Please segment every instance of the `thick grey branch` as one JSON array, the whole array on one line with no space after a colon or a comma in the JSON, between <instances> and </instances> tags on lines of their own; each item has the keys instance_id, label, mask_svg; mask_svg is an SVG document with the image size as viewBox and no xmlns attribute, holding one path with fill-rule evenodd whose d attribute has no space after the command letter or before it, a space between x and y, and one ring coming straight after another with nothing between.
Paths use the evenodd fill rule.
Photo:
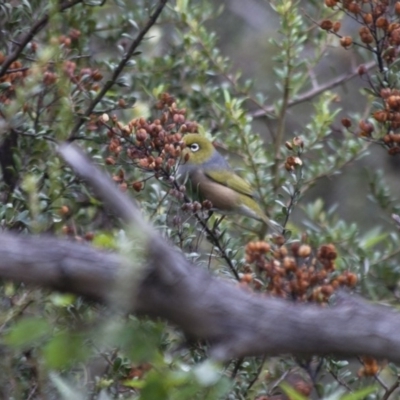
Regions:
<instances>
[{"instance_id":1,"label":"thick grey branch","mask_svg":"<svg viewBox=\"0 0 400 400\"><path fill-rule=\"evenodd\" d=\"M80 176L86 180L109 207L139 233L145 233L145 265L141 272L141 279L131 295L129 311L165 319L177 325L189 336L208 340L212 345L212 355L221 360L252 355L292 353L297 355L334 354L341 356L369 355L400 362L400 314L387 307L372 305L360 299L343 296L334 307L324 308L313 305L298 304L249 292L233 284L213 277L206 271L189 263L181 253L177 251L144 222L138 210L126 196L118 191L115 185L89 161L78 148L72 145L60 146L59 152ZM75 293L97 301L110 302L110 292L121 283L121 275L130 261L115 254L97 250L87 245L48 237L34 237L14 236L4 233L0 235L0 277L26 283ZM124 282L124 287L129 286L129 282ZM138 240L143 243L142 235Z\"/></svg>"},{"instance_id":2,"label":"thick grey branch","mask_svg":"<svg viewBox=\"0 0 400 400\"><path fill-rule=\"evenodd\" d=\"M207 272L190 264L177 252L168 248L160 251L156 246L148 261L148 274L139 287L136 298L130 311L166 319L174 323L190 336L208 340L214 344L213 356L225 360L234 357L265 354L273 355L288 353L299 355L330 354L352 356L364 354L400 362L400 314L387 307L372 305L361 300L346 296L331 308L297 304L291 302L255 294L213 277ZM0 277L44 287L75 293L97 301L108 302L111 287L117 283L118 270L125 262L119 255L94 249L88 245L47 237L33 237L15 236L3 233L0 237Z\"/></svg>"}]
</instances>

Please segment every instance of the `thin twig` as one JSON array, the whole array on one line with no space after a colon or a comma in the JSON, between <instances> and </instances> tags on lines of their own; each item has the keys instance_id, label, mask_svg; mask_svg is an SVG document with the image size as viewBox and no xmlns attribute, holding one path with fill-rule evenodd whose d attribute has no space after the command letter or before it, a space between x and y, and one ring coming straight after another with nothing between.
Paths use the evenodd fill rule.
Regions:
<instances>
[{"instance_id":1,"label":"thin twig","mask_svg":"<svg viewBox=\"0 0 400 400\"><path fill-rule=\"evenodd\" d=\"M22 68L9 69L6 71L6 75L9 74L18 72L22 72L26 71L30 69L30 67L20 67Z\"/></svg>"},{"instance_id":2,"label":"thin twig","mask_svg":"<svg viewBox=\"0 0 400 400\"><path fill-rule=\"evenodd\" d=\"M209 242L215 246L218 250L221 256L226 262L229 268L235 277L236 281L240 281L240 277L233 264L231 258L227 254L225 250L219 240L219 236L215 235L214 231L208 227L207 223L198 213L194 213L194 216L200 224L207 235ZM184 195L184 201L188 203L191 201L188 196ZM173 184L175 189L179 190L179 186L175 180Z\"/></svg>"},{"instance_id":3,"label":"thin twig","mask_svg":"<svg viewBox=\"0 0 400 400\"><path fill-rule=\"evenodd\" d=\"M252 387L259 377L266 359L266 358L265 354L262 358L259 366L254 377L249 383L245 391L246 395L248 393L251 388Z\"/></svg>"},{"instance_id":4,"label":"thin twig","mask_svg":"<svg viewBox=\"0 0 400 400\"><path fill-rule=\"evenodd\" d=\"M344 387L351 393L353 392L352 388L337 375L332 369L328 367L328 371L332 376L339 384L340 385Z\"/></svg>"},{"instance_id":5,"label":"thin twig","mask_svg":"<svg viewBox=\"0 0 400 400\"><path fill-rule=\"evenodd\" d=\"M230 379L235 379L240 368L243 363L244 359L243 357L238 359L235 362L234 367L231 374Z\"/></svg>"},{"instance_id":6,"label":"thin twig","mask_svg":"<svg viewBox=\"0 0 400 400\"><path fill-rule=\"evenodd\" d=\"M323 178L328 177L333 174L333 168L328 171L322 172L319 174L303 182L302 191L303 195L310 187L314 185L316 181ZM348 159L344 161L341 165L335 165L334 168L336 170L340 170L352 162L356 160L356 158L360 156L360 154L367 150L370 144L367 141L366 145L361 148L361 150Z\"/></svg>"},{"instance_id":7,"label":"thin twig","mask_svg":"<svg viewBox=\"0 0 400 400\"><path fill-rule=\"evenodd\" d=\"M358 75L358 67L357 69L349 73L339 76L328 82L310 90L300 95L294 99L288 102L287 109L296 105L309 100L328 90L332 89L352 79ZM254 118L258 118L263 117L267 114L274 112L274 106L268 106L261 110L256 111L250 114ZM366 70L370 70L377 66L375 61L371 61L365 65Z\"/></svg>"},{"instance_id":8,"label":"thin twig","mask_svg":"<svg viewBox=\"0 0 400 400\"><path fill-rule=\"evenodd\" d=\"M385 392L389 391L390 388L387 386L379 376L378 372L377 374L374 375L374 379L380 384L385 391ZM362 361L361 359L362 366L363 365L365 365ZM360 358L359 359L360 361Z\"/></svg>"},{"instance_id":9,"label":"thin twig","mask_svg":"<svg viewBox=\"0 0 400 400\"><path fill-rule=\"evenodd\" d=\"M374 378L380 385L385 391L385 393L383 397L382 396L382 400L387 400L390 396L399 386L400 385L399 376L398 376L396 381L392 386L388 387L385 382L381 379L378 371L374 376ZM362 365L366 365L360 357L357 357L359 361Z\"/></svg>"},{"instance_id":10,"label":"thin twig","mask_svg":"<svg viewBox=\"0 0 400 400\"><path fill-rule=\"evenodd\" d=\"M391 216L392 218L396 223L397 224L400 226L400 216L396 214L393 213Z\"/></svg>"},{"instance_id":11,"label":"thin twig","mask_svg":"<svg viewBox=\"0 0 400 400\"><path fill-rule=\"evenodd\" d=\"M386 391L381 400L388 400L392 393L398 388L400 384L400 381L399 376L396 381L391 387L386 389Z\"/></svg>"},{"instance_id":12,"label":"thin twig","mask_svg":"<svg viewBox=\"0 0 400 400\"><path fill-rule=\"evenodd\" d=\"M0 71L0 77L6 74L9 67L19 56L28 43L30 42L37 33L45 27L49 20L50 16L49 14L45 14L42 18L37 21L26 34L22 37L13 53L10 54L4 61L1 66ZM78 4L84 0L66 0L59 6L58 11L61 12Z\"/></svg>"},{"instance_id":13,"label":"thin twig","mask_svg":"<svg viewBox=\"0 0 400 400\"><path fill-rule=\"evenodd\" d=\"M277 194L280 186L280 178L279 169L281 161L281 149L285 134L287 110L292 92L292 76L294 69L293 60L295 56L292 51L294 47L294 31L289 31L287 38L282 46L282 49L285 54L285 62L284 69L286 72L282 84L283 84L282 101L278 114L277 126L273 140L274 154L274 163L272 167L273 189L274 194ZM283 16L283 21L287 21L287 10Z\"/></svg>"},{"instance_id":14,"label":"thin twig","mask_svg":"<svg viewBox=\"0 0 400 400\"><path fill-rule=\"evenodd\" d=\"M283 230L281 235L285 235L287 231L286 226L289 220L291 214L295 206L298 201L301 194L301 187L303 183L303 164L301 164L296 170L295 182L293 186L293 191L290 196L290 200L289 204L286 209L286 214L284 222L282 224ZM298 151L297 156L297 157L301 158L301 151Z\"/></svg>"},{"instance_id":15,"label":"thin twig","mask_svg":"<svg viewBox=\"0 0 400 400\"><path fill-rule=\"evenodd\" d=\"M76 135L81 126L93 111L96 106L103 98L107 92L115 83L128 62L133 55L137 48L141 43L149 30L156 22L168 0L160 0L159 4L158 6L136 38L133 42L113 73L112 76L106 83L97 95L91 102L84 113L79 118L72 130L69 137L68 141L72 141L77 139Z\"/></svg>"}]
</instances>

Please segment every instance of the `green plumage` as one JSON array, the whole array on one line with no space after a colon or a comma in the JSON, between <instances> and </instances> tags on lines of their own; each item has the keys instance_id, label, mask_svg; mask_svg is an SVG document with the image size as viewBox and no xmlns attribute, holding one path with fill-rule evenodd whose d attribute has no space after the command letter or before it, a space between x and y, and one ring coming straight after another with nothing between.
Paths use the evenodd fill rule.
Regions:
<instances>
[{"instance_id":1,"label":"green plumage","mask_svg":"<svg viewBox=\"0 0 400 400\"><path fill-rule=\"evenodd\" d=\"M206 175L211 179L218 183L228 187L232 189L236 192L249 196L253 197L254 192L250 184L240 177L231 171L221 170L212 171L208 169L208 170L204 171Z\"/></svg>"},{"instance_id":2,"label":"green plumage","mask_svg":"<svg viewBox=\"0 0 400 400\"><path fill-rule=\"evenodd\" d=\"M183 152L183 160L188 153L189 157L188 160L180 165L179 172L185 180L189 180L191 189L198 194L201 198L210 200L216 210L226 214L237 213L262 221L267 224L276 229L271 223L257 202L253 189L250 184L235 173L231 168L222 155L220 155L209 140L197 134L188 134L182 138L186 146Z\"/></svg>"}]
</instances>

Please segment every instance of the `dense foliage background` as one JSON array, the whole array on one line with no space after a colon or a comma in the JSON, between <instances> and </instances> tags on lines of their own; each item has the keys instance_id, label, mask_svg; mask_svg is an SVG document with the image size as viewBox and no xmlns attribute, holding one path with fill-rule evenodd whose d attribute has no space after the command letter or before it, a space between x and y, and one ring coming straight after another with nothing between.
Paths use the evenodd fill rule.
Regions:
<instances>
[{"instance_id":1,"label":"dense foliage background","mask_svg":"<svg viewBox=\"0 0 400 400\"><path fill-rule=\"evenodd\" d=\"M2 229L33 234L52 234L122 252L140 261L140 249L132 249L133 233L127 232L56 154L57 141L75 141L116 180L116 190L127 192L139 202L143 214L169 241L199 265L250 290L277 295L293 301L313 301L326 306L333 292L345 286L372 300L397 305L399 271L399 225L391 215L399 213L398 155L400 151L400 89L399 84L400 2L330 0L318 1L260 0L214 2L207 0L146 1L57 1L0 1L0 162L2 170L0 216ZM397 366L366 358L351 362L328 357L308 359L255 357L217 366L207 359L207 343L186 342L181 333L165 323L136 317L88 303L71 295L50 293L2 281L0 302L1 366L0 388L2 398L96 398L185 399L194 398L265 399L277 396L331 398L389 398L399 384ZM278 236L265 236L267 227L246 218L210 216L206 204L195 203L175 180L175 168L181 155L177 143L185 132L204 133L254 187L267 214L283 227Z\"/></svg>"}]
</instances>

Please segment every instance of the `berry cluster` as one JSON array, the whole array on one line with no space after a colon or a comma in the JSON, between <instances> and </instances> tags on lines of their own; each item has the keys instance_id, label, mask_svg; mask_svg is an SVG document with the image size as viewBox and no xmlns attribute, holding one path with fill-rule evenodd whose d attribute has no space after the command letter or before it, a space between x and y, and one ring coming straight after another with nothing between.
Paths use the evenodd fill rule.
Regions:
<instances>
[{"instance_id":1,"label":"berry cluster","mask_svg":"<svg viewBox=\"0 0 400 400\"><path fill-rule=\"evenodd\" d=\"M98 91L100 87L98 83L96 83L103 79L103 76L98 69L94 69L87 67L77 70L77 66L75 62L71 61L64 61L63 66L63 71L70 81L78 86L80 90L85 91L91 90L94 91Z\"/></svg>"},{"instance_id":2,"label":"berry cluster","mask_svg":"<svg viewBox=\"0 0 400 400\"><path fill-rule=\"evenodd\" d=\"M61 217L65 223L61 229L62 234L63 234L74 240L79 242L86 241L92 241L94 238L94 233L90 231L85 231L83 226L79 227L76 225L72 219L73 213L69 207L64 204L58 209L58 213Z\"/></svg>"},{"instance_id":3,"label":"berry cluster","mask_svg":"<svg viewBox=\"0 0 400 400\"><path fill-rule=\"evenodd\" d=\"M286 159L284 166L287 171L291 172L295 171L296 168L300 167L304 164L303 163L300 157L301 154L304 146L304 144L303 140L299 137L295 137L292 141L287 141L285 144L286 148L294 153L295 155L288 156Z\"/></svg>"},{"instance_id":4,"label":"berry cluster","mask_svg":"<svg viewBox=\"0 0 400 400\"><path fill-rule=\"evenodd\" d=\"M120 122L116 116L109 117L106 113L100 117L99 122L106 127L109 140L108 150L112 154L105 160L108 165L115 165L119 159L126 157L129 161L142 170L151 173L151 177L172 181L174 168L181 154L184 143L181 142L182 134L189 132L196 133L198 128L197 123L185 120L186 110L178 108L174 98L167 93L163 93L156 105L161 114L158 119L148 120L142 117L133 119L127 124ZM135 181L129 184L124 173L121 169L114 178L124 190L130 185L134 190L139 191L143 189L144 183L149 177L141 181ZM172 189L171 195L181 198L186 189L182 186Z\"/></svg>"},{"instance_id":5,"label":"berry cluster","mask_svg":"<svg viewBox=\"0 0 400 400\"><path fill-rule=\"evenodd\" d=\"M292 243L290 247L284 245L284 237L275 237L272 244L264 241L250 242L246 247L246 273L242 274L241 282L246 285L251 284L255 290L265 290L273 295L305 302L309 301L321 303L326 303L331 295L341 286L354 287L357 282L357 275L348 271L340 273L336 270L335 261L337 257L337 251L333 244L322 245L315 253L310 245L297 242Z\"/></svg>"},{"instance_id":6,"label":"berry cluster","mask_svg":"<svg viewBox=\"0 0 400 400\"><path fill-rule=\"evenodd\" d=\"M147 363L144 363L137 366L131 366L131 367L127 372L126 376L124 376L124 379L138 379L143 378L144 375L153 368L151 364Z\"/></svg>"},{"instance_id":7,"label":"berry cluster","mask_svg":"<svg viewBox=\"0 0 400 400\"><path fill-rule=\"evenodd\" d=\"M53 44L61 44L65 47L68 48L72 46L75 42L77 42L81 35L81 32L78 30L74 28L70 29L67 35L62 35L56 38L52 39Z\"/></svg>"},{"instance_id":8,"label":"berry cluster","mask_svg":"<svg viewBox=\"0 0 400 400\"><path fill-rule=\"evenodd\" d=\"M287 385L291 387L299 394L301 398L310 398L313 388L313 384L309 376L303 373L300 373L294 370L293 371L289 371L282 376L282 382ZM272 393L269 395L261 395L255 398L255 400L290 400L294 397L289 397L281 392L283 391L280 386L272 388ZM267 381L271 382L275 377L269 372L267 372L265 377Z\"/></svg>"},{"instance_id":9,"label":"berry cluster","mask_svg":"<svg viewBox=\"0 0 400 400\"><path fill-rule=\"evenodd\" d=\"M14 61L10 66L6 73L0 78L0 83L3 89L0 92L0 103L7 105L10 104L11 100L15 93L16 85L21 85L26 77L29 73L29 69L23 66L20 61ZM0 51L0 67L6 59L6 56Z\"/></svg>"},{"instance_id":10,"label":"berry cluster","mask_svg":"<svg viewBox=\"0 0 400 400\"><path fill-rule=\"evenodd\" d=\"M397 66L395 62L399 57L400 34L400 1L392 2L385 0L368 1L360 0L325 0L325 5L330 8L342 11L360 24L357 39L349 36L341 36L339 33L341 25L339 21L323 20L320 24L320 28L339 37L341 45L347 49L352 43L369 50L376 60L380 75L378 80L368 75L367 69L362 64L358 70L358 74L367 82L371 92L378 101L374 104L379 104L370 115L376 122L375 127L370 121L359 121L358 128L354 133L368 140L382 144L387 148L390 155L400 154L400 134L396 132L400 127L400 91L394 88L394 82L390 81L388 71L397 72ZM351 122L345 117L342 121L343 126L350 130ZM373 135L375 128L378 132Z\"/></svg>"},{"instance_id":11,"label":"berry cluster","mask_svg":"<svg viewBox=\"0 0 400 400\"><path fill-rule=\"evenodd\" d=\"M9 82L10 87L3 87L0 97L0 103L9 104L15 93L15 87L23 85L25 78L29 75L39 76L41 81L44 86L51 86L57 84L60 78L59 74L56 70L55 62L50 62L44 65L24 65L19 61L14 61L0 79L0 84ZM87 67L79 69L75 61L64 60L60 68L62 72L72 84L76 85L78 90L83 91L97 91L101 88L98 83L103 77L99 70ZM82 33L78 30L72 28L68 34L57 37L51 38L50 43L54 45L62 45L66 54L72 53L70 47L77 42ZM33 41L29 45L29 50L33 59L38 49L38 44ZM7 57L4 53L0 52L0 67ZM27 102L24 107L25 112L29 110L29 106Z\"/></svg>"},{"instance_id":12,"label":"berry cluster","mask_svg":"<svg viewBox=\"0 0 400 400\"><path fill-rule=\"evenodd\" d=\"M325 0L325 5L330 8L340 10L347 14L361 25L358 34L359 37L355 40L349 36L343 36L338 33L341 29L341 25L340 21L332 21L328 19L323 20L320 24L321 29L331 32L340 38L340 43L344 48L348 48L353 42L366 48L372 50L374 46L379 46L378 48L384 51L384 60L389 64L393 62L397 55L397 51L396 47L400 44L400 25L397 21L400 10L400 3L398 0L392 8L388 0L371 1L357 0Z\"/></svg>"},{"instance_id":13,"label":"berry cluster","mask_svg":"<svg viewBox=\"0 0 400 400\"><path fill-rule=\"evenodd\" d=\"M383 108L374 112L373 117L376 121L387 126L388 132L382 139L385 145L389 148L388 152L391 156L400 153L400 134L394 132L400 128L400 90L387 88L385 88L380 91L380 96L383 102Z\"/></svg>"},{"instance_id":14,"label":"berry cluster","mask_svg":"<svg viewBox=\"0 0 400 400\"><path fill-rule=\"evenodd\" d=\"M361 359L363 366L358 370L358 374L360 377L365 376L374 376L378 374L379 370L379 366L377 360L371 357L367 356L362 356Z\"/></svg>"}]
</instances>

